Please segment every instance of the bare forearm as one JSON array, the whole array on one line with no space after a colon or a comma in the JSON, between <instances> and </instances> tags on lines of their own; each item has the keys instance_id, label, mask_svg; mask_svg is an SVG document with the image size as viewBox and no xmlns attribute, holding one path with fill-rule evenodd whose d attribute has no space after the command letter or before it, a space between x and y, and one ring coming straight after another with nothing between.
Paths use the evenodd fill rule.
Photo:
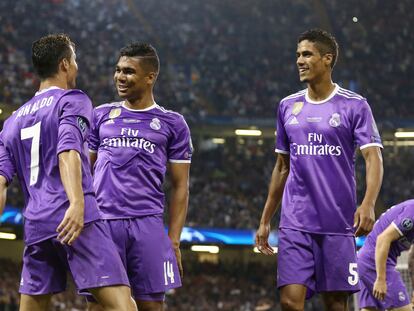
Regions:
<instances>
[{"instance_id":1,"label":"bare forearm","mask_svg":"<svg viewBox=\"0 0 414 311\"><path fill-rule=\"evenodd\" d=\"M89 156L90 164L91 172L93 175L93 169L98 156L97 152L89 152Z\"/></svg>"},{"instance_id":2,"label":"bare forearm","mask_svg":"<svg viewBox=\"0 0 414 311\"><path fill-rule=\"evenodd\" d=\"M184 226L187 214L189 193L188 185L183 185L179 186L173 187L171 194L171 200L169 208L169 227L168 234L175 248L179 247L180 243L180 238L183 227Z\"/></svg>"},{"instance_id":3,"label":"bare forearm","mask_svg":"<svg viewBox=\"0 0 414 311\"><path fill-rule=\"evenodd\" d=\"M262 215L261 220L261 224L268 224L277 210L280 204L281 198L282 200L283 193L287 178L289 174L289 169L287 165L282 163L278 160L272 173L271 182L270 182L268 195Z\"/></svg>"},{"instance_id":4,"label":"bare forearm","mask_svg":"<svg viewBox=\"0 0 414 311\"><path fill-rule=\"evenodd\" d=\"M391 242L381 236L377 237L377 242L375 250L375 261L376 267L377 279L384 280L385 282L386 278L386 264L389 252Z\"/></svg>"},{"instance_id":5,"label":"bare forearm","mask_svg":"<svg viewBox=\"0 0 414 311\"><path fill-rule=\"evenodd\" d=\"M381 187L383 176L383 166L381 152L378 150L374 150L377 152L371 152L366 158L366 190L362 205L374 207Z\"/></svg>"},{"instance_id":6,"label":"bare forearm","mask_svg":"<svg viewBox=\"0 0 414 311\"><path fill-rule=\"evenodd\" d=\"M408 261L409 271L411 279L412 287L414 290L414 246L411 246L409 253Z\"/></svg>"},{"instance_id":7,"label":"bare forearm","mask_svg":"<svg viewBox=\"0 0 414 311\"><path fill-rule=\"evenodd\" d=\"M0 176L0 216L2 215L6 203L7 195L7 180L2 176Z\"/></svg>"},{"instance_id":8,"label":"bare forearm","mask_svg":"<svg viewBox=\"0 0 414 311\"><path fill-rule=\"evenodd\" d=\"M59 156L59 167L61 179L66 193L71 204L84 204L84 198L82 186L82 172L81 161L80 156L78 152L74 150L69 151L60 153Z\"/></svg>"}]
</instances>

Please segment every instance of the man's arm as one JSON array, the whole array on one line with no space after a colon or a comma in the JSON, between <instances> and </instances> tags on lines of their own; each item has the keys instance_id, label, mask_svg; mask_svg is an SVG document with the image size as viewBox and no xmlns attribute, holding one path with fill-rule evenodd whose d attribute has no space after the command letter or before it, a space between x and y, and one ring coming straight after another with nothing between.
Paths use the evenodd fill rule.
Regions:
<instances>
[{"instance_id":1,"label":"man's arm","mask_svg":"<svg viewBox=\"0 0 414 311\"><path fill-rule=\"evenodd\" d=\"M355 234L357 236L366 235L372 230L375 220L375 204L381 187L383 175L383 168L382 155L379 147L368 147L361 150L363 156L365 161L366 169L366 190L364 198L360 207L356 211L354 218L354 227L357 227Z\"/></svg>"},{"instance_id":2,"label":"man's arm","mask_svg":"<svg viewBox=\"0 0 414 311\"><path fill-rule=\"evenodd\" d=\"M283 192L289 172L290 159L289 155L283 154L278 154L275 166L272 173L268 194L264 209L263 210L259 228L256 234L256 244L260 252L269 255L273 254L273 250L270 246L268 242L268 238L270 233L270 222L278 207L282 198Z\"/></svg>"},{"instance_id":3,"label":"man's arm","mask_svg":"<svg viewBox=\"0 0 414 311\"><path fill-rule=\"evenodd\" d=\"M8 184L6 179L4 176L0 175L0 216L2 215L6 203L7 193L7 188Z\"/></svg>"},{"instance_id":4,"label":"man's arm","mask_svg":"<svg viewBox=\"0 0 414 311\"><path fill-rule=\"evenodd\" d=\"M180 242L180 237L186 218L188 206L189 192L189 177L190 163L170 163L170 173L172 185L171 194L171 199L169 207L169 221L168 234L172 242L172 244L176 254L178 266L180 271L181 277L183 276L183 270L181 261Z\"/></svg>"},{"instance_id":5,"label":"man's arm","mask_svg":"<svg viewBox=\"0 0 414 311\"><path fill-rule=\"evenodd\" d=\"M373 289L373 293L375 297L380 300L384 300L387 291L386 278L386 264L389 253L391 243L401 237L400 233L399 233L394 224L391 224L379 235L376 242L375 255L375 261L377 277Z\"/></svg>"},{"instance_id":6,"label":"man's arm","mask_svg":"<svg viewBox=\"0 0 414 311\"><path fill-rule=\"evenodd\" d=\"M61 223L59 225L57 229L58 237L62 244L66 243L70 245L75 241L82 231L84 223L84 196L82 186L82 172L81 159L79 154L75 149L59 153L59 167L61 179L70 204Z\"/></svg>"},{"instance_id":7,"label":"man's arm","mask_svg":"<svg viewBox=\"0 0 414 311\"><path fill-rule=\"evenodd\" d=\"M91 172L93 175L93 169L98 156L97 152L94 152L90 151L89 153L89 157L90 163Z\"/></svg>"},{"instance_id":8,"label":"man's arm","mask_svg":"<svg viewBox=\"0 0 414 311\"><path fill-rule=\"evenodd\" d=\"M408 261L409 273L411 280L412 287L413 291L412 292L411 303L414 303L414 245L412 245L409 252L408 257Z\"/></svg>"}]
</instances>

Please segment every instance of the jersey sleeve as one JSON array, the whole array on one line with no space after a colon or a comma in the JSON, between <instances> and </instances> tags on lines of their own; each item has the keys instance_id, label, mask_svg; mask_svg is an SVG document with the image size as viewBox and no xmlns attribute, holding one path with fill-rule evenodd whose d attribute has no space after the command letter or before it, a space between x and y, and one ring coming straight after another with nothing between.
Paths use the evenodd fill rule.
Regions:
<instances>
[{"instance_id":1,"label":"jersey sleeve","mask_svg":"<svg viewBox=\"0 0 414 311\"><path fill-rule=\"evenodd\" d=\"M8 185L9 184L10 184L16 172L16 169L11 156L9 152L0 137L0 175L2 175L6 180ZM1 133L0 136L1 138Z\"/></svg>"},{"instance_id":2,"label":"jersey sleeve","mask_svg":"<svg viewBox=\"0 0 414 311\"><path fill-rule=\"evenodd\" d=\"M374 118L371 110L366 100L361 101L356 110L354 117L354 127L353 131L354 139L355 143L362 149L373 146L383 148L380 135Z\"/></svg>"},{"instance_id":3,"label":"jersey sleeve","mask_svg":"<svg viewBox=\"0 0 414 311\"><path fill-rule=\"evenodd\" d=\"M60 112L59 121L57 154L70 150L75 150L81 153L83 149L83 145L87 138L88 137L92 114L92 105L90 100L87 95L80 91L72 90L61 98L59 103L60 105Z\"/></svg>"},{"instance_id":4,"label":"jersey sleeve","mask_svg":"<svg viewBox=\"0 0 414 311\"><path fill-rule=\"evenodd\" d=\"M287 134L285 130L284 121L284 117L283 106L282 102L280 102L277 114L276 130L277 128L276 137L276 144L275 151L278 153L285 154L289 154L290 152L290 146Z\"/></svg>"},{"instance_id":5,"label":"jersey sleeve","mask_svg":"<svg viewBox=\"0 0 414 311\"><path fill-rule=\"evenodd\" d=\"M189 127L181 115L180 118L174 125L171 139L168 148L168 161L174 163L191 163L191 159L193 151L193 149Z\"/></svg>"},{"instance_id":6,"label":"jersey sleeve","mask_svg":"<svg viewBox=\"0 0 414 311\"><path fill-rule=\"evenodd\" d=\"M407 213L411 207L409 206L404 209L404 211L400 213L392 223L395 228L399 233L402 236L406 236L406 235L414 230L414 213L410 212Z\"/></svg>"},{"instance_id":7,"label":"jersey sleeve","mask_svg":"<svg viewBox=\"0 0 414 311\"><path fill-rule=\"evenodd\" d=\"M96 153L98 150L100 143L99 134L99 130L97 113L96 108L93 110L92 117L90 131L90 133L88 139L88 143L89 151L92 152Z\"/></svg>"}]
</instances>

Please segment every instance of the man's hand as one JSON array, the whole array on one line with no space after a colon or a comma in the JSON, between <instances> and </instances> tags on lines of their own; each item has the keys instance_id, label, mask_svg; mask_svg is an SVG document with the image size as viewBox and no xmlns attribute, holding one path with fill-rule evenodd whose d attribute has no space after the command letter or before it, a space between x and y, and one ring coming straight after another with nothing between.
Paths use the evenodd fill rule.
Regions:
<instances>
[{"instance_id":1,"label":"man's hand","mask_svg":"<svg viewBox=\"0 0 414 311\"><path fill-rule=\"evenodd\" d=\"M57 228L58 235L58 239L62 244L66 244L71 245L79 236L83 228L84 224L84 208L83 204L71 204L67 210L64 217L62 221Z\"/></svg>"},{"instance_id":2,"label":"man's hand","mask_svg":"<svg viewBox=\"0 0 414 311\"><path fill-rule=\"evenodd\" d=\"M387 292L387 285L385 280L382 280L376 279L375 284L374 282L373 293L374 297L379 300L384 300Z\"/></svg>"},{"instance_id":3,"label":"man's hand","mask_svg":"<svg viewBox=\"0 0 414 311\"><path fill-rule=\"evenodd\" d=\"M174 247L174 249L176 257L178 267L181 279L183 279L183 269L181 257L181 252L179 247Z\"/></svg>"},{"instance_id":4,"label":"man's hand","mask_svg":"<svg viewBox=\"0 0 414 311\"><path fill-rule=\"evenodd\" d=\"M374 207L372 207L366 206L362 204L356 211L354 215L354 228L356 228L355 236L359 236L366 235L371 231L375 222L375 216Z\"/></svg>"},{"instance_id":5,"label":"man's hand","mask_svg":"<svg viewBox=\"0 0 414 311\"><path fill-rule=\"evenodd\" d=\"M274 253L273 248L269 245L268 240L270 232L270 224L260 224L258 231L257 229L255 241L257 247L260 252L266 255L273 255Z\"/></svg>"}]
</instances>

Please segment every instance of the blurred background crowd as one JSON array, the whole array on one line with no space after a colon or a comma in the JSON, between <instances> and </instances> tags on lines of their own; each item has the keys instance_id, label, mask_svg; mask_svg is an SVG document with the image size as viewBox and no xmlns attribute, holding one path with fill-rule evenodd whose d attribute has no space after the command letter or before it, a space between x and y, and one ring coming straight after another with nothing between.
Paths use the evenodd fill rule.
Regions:
<instances>
[{"instance_id":1,"label":"blurred background crowd","mask_svg":"<svg viewBox=\"0 0 414 311\"><path fill-rule=\"evenodd\" d=\"M78 87L86 92L96 105L116 100L112 77L118 49L132 41L148 41L157 48L161 61L161 72L155 91L156 100L161 106L183 113L192 130L195 150L191 171L190 200L187 226L256 229L266 197L268 183L275 161L274 138L249 138L229 137L221 144L212 143L209 131L219 121L231 126L234 120L261 120L267 124L273 124L278 103L282 98L305 87L299 84L295 62L296 38L302 32L315 26L333 32L340 45L339 61L333 78L342 86L361 94L368 99L381 132L391 131L399 127L410 126L414 115L414 91L412 87L414 10L412 1L351 0L347 1L333 0L216 1L172 0L47 0L41 1L19 0L2 0L0 5L0 105L16 107L29 99L37 89L38 82L32 71L30 55L30 43L46 33L67 32L77 44ZM183 288L167 297L168 310L229 310L242 311L279 310L274 285L275 267L260 266L248 267L258 274L245 274L246 266L205 264L201 270L190 262ZM378 213L400 201L410 198L414 189L414 174L411 170L414 148L388 145L383 150L385 175L378 205ZM0 310L16 310L19 268L17 264L0 259ZM54 299L53 310L83 310L83 301L71 291ZM357 155L356 168L359 203L364 193L364 178L363 160ZM9 187L8 204L23 207L23 199L16 181ZM308 310L318 310L318 300L307 305ZM193 295L181 295L188 290ZM208 130L197 130L202 126Z\"/></svg>"}]
</instances>

